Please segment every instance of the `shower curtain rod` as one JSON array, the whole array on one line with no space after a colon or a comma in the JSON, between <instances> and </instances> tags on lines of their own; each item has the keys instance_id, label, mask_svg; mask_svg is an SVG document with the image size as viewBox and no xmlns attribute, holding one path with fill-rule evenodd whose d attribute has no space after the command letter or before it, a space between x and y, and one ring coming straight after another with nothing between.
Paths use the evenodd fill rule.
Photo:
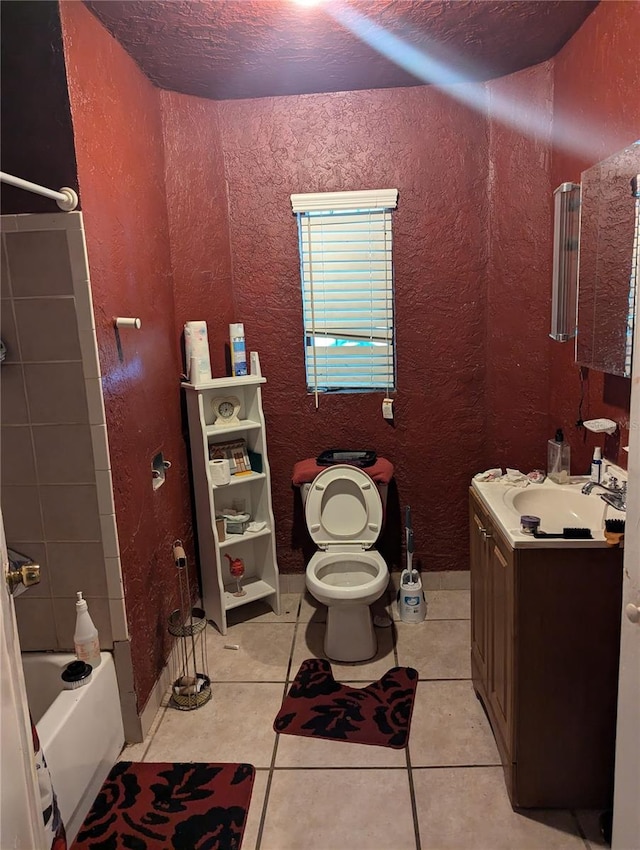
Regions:
<instances>
[{"instance_id":1,"label":"shower curtain rod","mask_svg":"<svg viewBox=\"0 0 640 850\"><path fill-rule=\"evenodd\" d=\"M4 172L0 172L0 181L51 199L55 200L59 208L64 211L71 211L75 209L78 203L78 197L76 193L73 189L66 187L62 187L59 191L55 191L17 177L8 174Z\"/></svg>"}]
</instances>

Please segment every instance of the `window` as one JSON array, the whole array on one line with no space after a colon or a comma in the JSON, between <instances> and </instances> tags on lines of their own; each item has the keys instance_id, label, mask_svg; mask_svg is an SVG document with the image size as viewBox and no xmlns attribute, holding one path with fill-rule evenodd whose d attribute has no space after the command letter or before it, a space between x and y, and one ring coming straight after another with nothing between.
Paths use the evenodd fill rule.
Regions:
<instances>
[{"instance_id":1,"label":"window","mask_svg":"<svg viewBox=\"0 0 640 850\"><path fill-rule=\"evenodd\" d=\"M297 214L302 291L306 374L308 390L314 392L384 390L388 393L394 388L394 330L391 210L397 206L397 190L382 190L291 195L292 209Z\"/></svg>"}]
</instances>

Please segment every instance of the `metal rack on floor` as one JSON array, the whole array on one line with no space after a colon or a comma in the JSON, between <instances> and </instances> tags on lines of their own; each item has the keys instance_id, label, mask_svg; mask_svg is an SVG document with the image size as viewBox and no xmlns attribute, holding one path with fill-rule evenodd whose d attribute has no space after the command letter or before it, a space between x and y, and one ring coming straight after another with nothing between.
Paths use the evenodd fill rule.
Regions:
<instances>
[{"instance_id":1,"label":"metal rack on floor","mask_svg":"<svg viewBox=\"0 0 640 850\"><path fill-rule=\"evenodd\" d=\"M171 612L168 619L168 632L179 639L178 649L180 674L173 683L169 705L180 710L195 710L208 702L212 696L207 657L205 629L207 624L204 610L192 607L187 561L181 540L176 540L173 547L174 559L178 569L180 593L180 607Z\"/></svg>"}]
</instances>

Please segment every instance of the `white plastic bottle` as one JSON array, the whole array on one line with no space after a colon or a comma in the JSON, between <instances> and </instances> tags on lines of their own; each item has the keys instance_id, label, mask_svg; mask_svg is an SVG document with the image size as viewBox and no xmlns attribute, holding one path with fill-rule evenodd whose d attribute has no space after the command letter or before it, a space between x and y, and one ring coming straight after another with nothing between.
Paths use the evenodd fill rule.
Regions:
<instances>
[{"instance_id":1,"label":"white plastic bottle","mask_svg":"<svg viewBox=\"0 0 640 850\"><path fill-rule=\"evenodd\" d=\"M595 447L591 465L590 478L593 483L601 483L602 471L602 455L600 447Z\"/></svg>"},{"instance_id":2,"label":"white plastic bottle","mask_svg":"<svg viewBox=\"0 0 640 850\"><path fill-rule=\"evenodd\" d=\"M426 618L426 603L421 581L420 576L417 570L404 569L401 575L401 584L398 599L399 615L402 622L409 623L420 623Z\"/></svg>"},{"instance_id":3,"label":"white plastic bottle","mask_svg":"<svg viewBox=\"0 0 640 850\"><path fill-rule=\"evenodd\" d=\"M76 623L74 635L74 642L75 652L78 659L90 665L95 669L101 661L98 631L93 622L89 613L87 603L83 598L82 592L77 592L76 613Z\"/></svg>"},{"instance_id":4,"label":"white plastic bottle","mask_svg":"<svg viewBox=\"0 0 640 850\"><path fill-rule=\"evenodd\" d=\"M233 323L229 325L231 353L232 375L235 377L245 376L248 374L244 332L244 327L243 323Z\"/></svg>"}]
</instances>

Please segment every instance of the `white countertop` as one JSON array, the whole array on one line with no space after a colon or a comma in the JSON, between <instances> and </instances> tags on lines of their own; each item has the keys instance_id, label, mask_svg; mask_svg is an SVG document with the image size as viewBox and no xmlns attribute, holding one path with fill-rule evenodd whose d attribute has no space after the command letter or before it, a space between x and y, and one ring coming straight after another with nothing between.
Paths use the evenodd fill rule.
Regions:
<instances>
[{"instance_id":1,"label":"white countertop","mask_svg":"<svg viewBox=\"0 0 640 850\"><path fill-rule=\"evenodd\" d=\"M561 538L539 539L521 531L520 522L520 514L510 503L516 493L535 488L542 493L563 491L580 494L582 486L590 479L586 477L572 477L570 484L559 485L546 478L542 484L532 483L524 488L515 488L499 482L480 482L472 479L471 486L497 525L509 544L514 548L599 548L608 546L604 537L604 519L624 519L626 515L610 506L599 497L597 490L584 498L597 500L590 508L599 515L601 505L602 511L598 524L590 524L594 539L565 539ZM541 525L541 530L555 532L562 528L546 527L544 521ZM584 523L574 522L567 527L582 527Z\"/></svg>"}]
</instances>

